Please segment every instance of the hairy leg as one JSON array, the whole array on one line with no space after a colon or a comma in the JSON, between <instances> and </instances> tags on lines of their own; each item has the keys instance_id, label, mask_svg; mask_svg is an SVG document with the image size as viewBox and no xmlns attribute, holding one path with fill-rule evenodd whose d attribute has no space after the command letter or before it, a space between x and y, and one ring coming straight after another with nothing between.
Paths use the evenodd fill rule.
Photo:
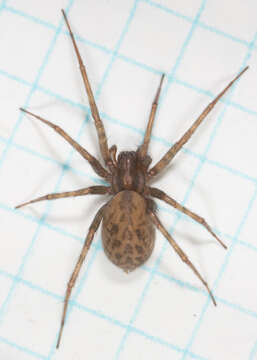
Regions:
<instances>
[{"instance_id":1,"label":"hairy leg","mask_svg":"<svg viewBox=\"0 0 257 360\"><path fill-rule=\"evenodd\" d=\"M180 257L182 261L186 263L200 280L203 284L207 290L215 306L216 306L216 302L214 297L207 283L202 277L198 271L192 263L184 252L175 241L169 233L164 227L161 223L157 216L152 212L150 214L151 219L155 225L166 238L169 242L173 248Z\"/></svg>"},{"instance_id":2,"label":"hairy leg","mask_svg":"<svg viewBox=\"0 0 257 360\"><path fill-rule=\"evenodd\" d=\"M106 204L100 208L97 213L91 225L90 226L89 231L85 240L85 242L80 255L73 272L68 283L65 298L63 312L60 329L57 344L57 349L59 347L63 330L64 325L67 311L68 304L72 289L73 288L75 284L81 268L90 247L94 237L95 233L97 230L99 226L103 216L103 212L106 205Z\"/></svg>"},{"instance_id":3,"label":"hairy leg","mask_svg":"<svg viewBox=\"0 0 257 360\"><path fill-rule=\"evenodd\" d=\"M152 105L150 114L148 122L147 127L145 134L143 143L140 147L139 150L139 154L141 158L144 158L147 154L153 125L157 109L158 105L159 98L163 82L164 78L164 74L162 74L159 86L153 102Z\"/></svg>"},{"instance_id":4,"label":"hairy leg","mask_svg":"<svg viewBox=\"0 0 257 360\"><path fill-rule=\"evenodd\" d=\"M192 125L180 139L180 140L175 143L167 152L157 163L157 164L150 169L148 173L149 177L152 177L156 175L165 168L179 151L190 138L205 118L208 115L215 105L226 92L233 84L248 68L248 66L242 70L227 86L224 90L220 92L216 98L207 106L201 114Z\"/></svg>"},{"instance_id":5,"label":"hairy leg","mask_svg":"<svg viewBox=\"0 0 257 360\"><path fill-rule=\"evenodd\" d=\"M185 207L178 203L177 201L170 197L160 189L150 187L146 190L148 190L150 195L163 201L164 201L175 208L187 215L196 221L201 224L206 228L208 232L212 234L215 239L226 249L227 249L227 247L217 236L212 230L211 228L205 220L205 219L201 217Z\"/></svg>"},{"instance_id":6,"label":"hairy leg","mask_svg":"<svg viewBox=\"0 0 257 360\"><path fill-rule=\"evenodd\" d=\"M100 148L102 156L107 166L112 162L110 155L106 136L104 126L101 119L97 108L92 90L90 84L87 74L85 66L83 62L77 45L65 12L62 10L63 15L67 26L69 31L76 55L78 60L81 73L85 87L89 102L92 115L95 122L96 129L99 141Z\"/></svg>"},{"instance_id":7,"label":"hairy leg","mask_svg":"<svg viewBox=\"0 0 257 360\"><path fill-rule=\"evenodd\" d=\"M20 110L28 114L41 121L49 126L60 135L75 149L76 149L78 153L80 153L82 157L88 161L94 170L99 176L104 178L108 181L110 180L111 176L106 169L103 168L103 167L97 159L89 153L80 145L67 134L63 129L49 121L44 119L41 117L32 113L26 109L20 108Z\"/></svg>"},{"instance_id":8,"label":"hairy leg","mask_svg":"<svg viewBox=\"0 0 257 360\"><path fill-rule=\"evenodd\" d=\"M99 186L92 186L90 187L81 189L74 191L58 193L47 194L47 195L39 197L30 201L23 203L15 207L17 209L29 204L45 200L51 200L63 198L81 196L91 194L96 194L103 195L111 192L111 187Z\"/></svg>"}]
</instances>

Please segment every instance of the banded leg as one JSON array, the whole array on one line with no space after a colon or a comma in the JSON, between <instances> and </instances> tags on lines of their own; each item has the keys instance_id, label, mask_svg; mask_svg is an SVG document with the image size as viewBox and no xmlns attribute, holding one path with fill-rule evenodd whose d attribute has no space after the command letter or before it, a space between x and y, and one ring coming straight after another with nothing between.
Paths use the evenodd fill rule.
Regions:
<instances>
[{"instance_id":1,"label":"banded leg","mask_svg":"<svg viewBox=\"0 0 257 360\"><path fill-rule=\"evenodd\" d=\"M101 195L105 194L110 193L111 189L111 187L99 186L92 186L90 187L81 189L74 191L58 193L47 194L47 195L39 197L30 201L23 203L15 207L17 209L29 204L45 200L52 200L57 199L70 197L74 197L91 194L97 194Z\"/></svg>"},{"instance_id":2,"label":"banded leg","mask_svg":"<svg viewBox=\"0 0 257 360\"><path fill-rule=\"evenodd\" d=\"M186 263L192 270L195 274L201 281L207 290L215 306L217 305L214 297L207 283L202 277L198 271L192 263L184 252L175 241L169 233L164 227L161 223L157 216L152 212L150 214L151 219L155 225L169 242L173 248L180 257L182 261Z\"/></svg>"},{"instance_id":3,"label":"banded leg","mask_svg":"<svg viewBox=\"0 0 257 360\"><path fill-rule=\"evenodd\" d=\"M20 108L20 110L28 114L41 121L49 126L56 132L64 138L73 148L77 150L77 152L81 154L81 156L89 162L93 169L99 176L104 178L108 181L109 181L111 177L107 170L103 168L103 167L97 159L89 153L80 145L67 134L63 129L49 121L44 119L41 117L32 113L26 109Z\"/></svg>"},{"instance_id":4,"label":"banded leg","mask_svg":"<svg viewBox=\"0 0 257 360\"><path fill-rule=\"evenodd\" d=\"M106 165L112 162L110 155L106 136L104 126L101 119L97 108L92 90L90 84L87 74L85 66L82 59L77 45L65 12L62 9L63 16L70 34L79 65L81 74L82 76L91 110L92 116L95 122L96 129L99 141L100 149L101 153Z\"/></svg>"},{"instance_id":5,"label":"banded leg","mask_svg":"<svg viewBox=\"0 0 257 360\"><path fill-rule=\"evenodd\" d=\"M180 139L180 140L175 143L159 161L159 162L149 170L148 174L151 178L156 175L167 166L174 157L184 145L191 137L198 127L220 99L233 84L248 68L247 66L226 86L224 90L220 92L216 98L207 106L201 114L195 121L192 125Z\"/></svg>"},{"instance_id":6,"label":"banded leg","mask_svg":"<svg viewBox=\"0 0 257 360\"><path fill-rule=\"evenodd\" d=\"M111 146L110 150L109 148L110 155L112 159L114 166L117 167L117 160L116 156L117 152L117 147L118 146L114 145L112 146Z\"/></svg>"},{"instance_id":7,"label":"banded leg","mask_svg":"<svg viewBox=\"0 0 257 360\"><path fill-rule=\"evenodd\" d=\"M193 219L197 222L204 226L209 233L226 249L227 249L227 247L217 236L212 230L211 228L205 220L205 219L201 217L185 207L178 203L177 201L170 197L160 189L154 188L149 187L148 189L150 195L163 201L167 203L182 212L187 215Z\"/></svg>"},{"instance_id":8,"label":"banded leg","mask_svg":"<svg viewBox=\"0 0 257 360\"><path fill-rule=\"evenodd\" d=\"M74 286L80 271L82 265L84 261L93 240L93 238L99 226L103 216L103 212L106 205L106 204L100 208L97 213L93 221L90 226L89 231L86 238L80 255L73 272L68 283L65 297L62 317L60 329L57 344L57 349L59 347L63 330L64 325L67 311L68 304L72 289Z\"/></svg>"},{"instance_id":9,"label":"banded leg","mask_svg":"<svg viewBox=\"0 0 257 360\"><path fill-rule=\"evenodd\" d=\"M159 98L163 82L164 78L164 74L162 74L159 86L153 102L152 105L150 114L148 122L147 127L145 134L143 143L140 147L139 152L140 157L143 158L147 155L152 129L156 113L158 105Z\"/></svg>"}]
</instances>

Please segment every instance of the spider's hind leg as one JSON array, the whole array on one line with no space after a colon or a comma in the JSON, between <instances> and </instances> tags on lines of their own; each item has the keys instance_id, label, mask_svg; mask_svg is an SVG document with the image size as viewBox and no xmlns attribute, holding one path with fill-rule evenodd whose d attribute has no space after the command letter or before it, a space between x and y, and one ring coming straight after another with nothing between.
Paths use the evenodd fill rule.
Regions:
<instances>
[{"instance_id":1,"label":"spider's hind leg","mask_svg":"<svg viewBox=\"0 0 257 360\"><path fill-rule=\"evenodd\" d=\"M180 204L174 199L170 197L164 192L157 188L148 187L148 191L150 195L163 201L172 206L183 213L190 217L197 222L205 227L208 232L226 249L227 249L227 247L218 237L213 231L209 225L205 220L205 219Z\"/></svg>"},{"instance_id":2,"label":"spider's hind leg","mask_svg":"<svg viewBox=\"0 0 257 360\"><path fill-rule=\"evenodd\" d=\"M214 297L209 287L207 282L206 282L192 263L184 252L169 233L164 227L154 212L150 212L150 216L152 221L155 225L169 242L173 248L179 256L183 262L185 262L191 269L200 280L203 284L207 290L215 306L217 305Z\"/></svg>"},{"instance_id":3,"label":"spider's hind leg","mask_svg":"<svg viewBox=\"0 0 257 360\"><path fill-rule=\"evenodd\" d=\"M91 224L86 238L81 252L76 264L73 272L68 283L66 292L65 297L62 317L60 329L57 343L56 347L59 348L60 343L64 325L66 317L67 309L70 296L79 274L81 268L89 249L91 245L95 234L101 222L103 217L104 209L107 205L105 203L98 211L92 223Z\"/></svg>"}]
</instances>

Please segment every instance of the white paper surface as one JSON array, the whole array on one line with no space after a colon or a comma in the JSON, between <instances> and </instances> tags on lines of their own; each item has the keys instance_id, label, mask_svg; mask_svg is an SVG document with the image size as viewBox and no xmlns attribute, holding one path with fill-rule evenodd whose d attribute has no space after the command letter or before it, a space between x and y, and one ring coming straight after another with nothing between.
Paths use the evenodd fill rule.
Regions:
<instances>
[{"instance_id":1,"label":"white paper surface","mask_svg":"<svg viewBox=\"0 0 257 360\"><path fill-rule=\"evenodd\" d=\"M37 2L26 0L9 0L0 2L0 179L0 228L1 240L0 263L0 359L9 360L39 359L48 360L66 359L145 360L160 359L257 360L257 302L256 279L257 264L256 195L257 111L256 24L257 4L253 1L204 1L65 0ZM157 232L154 253L145 266L127 275L108 261L101 248L101 234L98 230L73 293L60 349L55 351L66 285L78 257L89 226L97 210L107 198L97 196L67 199L39 203L14 211L14 205L48 193L73 190L102 183L90 167L64 140L45 125L19 112L19 107L24 107L62 127L93 155L99 158L100 153L93 121L88 115L88 103L72 45L61 16L61 7L66 10L88 72L108 137L109 145L117 144L119 151L136 149L142 140L152 101L162 72L166 74L158 115L153 131L150 153L154 164L186 130L209 102L246 64L251 66L237 84L216 107L155 184L178 201L205 218L228 247L226 252L202 226L159 201L159 217L210 285L218 304L215 309L202 285L192 272L178 257L164 238Z\"/></svg>"}]
</instances>

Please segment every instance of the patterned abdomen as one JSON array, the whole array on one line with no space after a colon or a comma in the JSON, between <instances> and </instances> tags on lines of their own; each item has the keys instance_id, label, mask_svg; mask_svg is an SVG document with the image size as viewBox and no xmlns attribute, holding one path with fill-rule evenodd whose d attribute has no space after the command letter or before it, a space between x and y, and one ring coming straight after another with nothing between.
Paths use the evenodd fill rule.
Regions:
<instances>
[{"instance_id":1,"label":"patterned abdomen","mask_svg":"<svg viewBox=\"0 0 257 360\"><path fill-rule=\"evenodd\" d=\"M135 191L121 191L108 204L104 212L102 227L102 239L104 251L111 262L112 262L127 272L134 270L137 267L143 264L150 256L153 250L155 235L155 229L147 213L147 203L145 199Z\"/></svg>"}]
</instances>

